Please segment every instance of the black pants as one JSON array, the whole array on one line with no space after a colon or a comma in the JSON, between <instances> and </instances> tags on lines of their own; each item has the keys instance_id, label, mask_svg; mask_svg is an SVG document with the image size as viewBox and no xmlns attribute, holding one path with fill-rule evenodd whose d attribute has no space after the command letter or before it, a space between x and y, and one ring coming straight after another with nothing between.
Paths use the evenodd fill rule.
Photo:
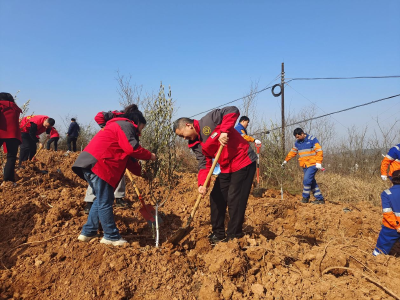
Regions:
<instances>
[{"instance_id":1,"label":"black pants","mask_svg":"<svg viewBox=\"0 0 400 300\"><path fill-rule=\"evenodd\" d=\"M73 152L76 152L76 144L77 138L75 137L69 137L68 135L67 140L68 150L71 151L71 142L72 144Z\"/></svg>"},{"instance_id":2,"label":"black pants","mask_svg":"<svg viewBox=\"0 0 400 300\"><path fill-rule=\"evenodd\" d=\"M242 228L248 199L256 169L256 162L254 162L234 173L223 173L219 174L212 191L210 195L211 219L213 233L220 238L225 238L225 228L224 223L225 219L226 209L228 206L229 220L227 231L227 237L233 238L242 236Z\"/></svg>"},{"instance_id":3,"label":"black pants","mask_svg":"<svg viewBox=\"0 0 400 300\"><path fill-rule=\"evenodd\" d=\"M57 145L59 138L60 137L56 137L52 138L48 140L46 149L49 150L50 150L50 146L53 141L54 143L54 151L57 151Z\"/></svg>"},{"instance_id":4,"label":"black pants","mask_svg":"<svg viewBox=\"0 0 400 300\"><path fill-rule=\"evenodd\" d=\"M10 139L0 139L0 148L4 142L6 143L7 153L7 160L4 169L3 175L3 180L6 181L10 181L15 182L15 167L18 149L19 144L20 146L20 142L18 139L12 138Z\"/></svg>"},{"instance_id":5,"label":"black pants","mask_svg":"<svg viewBox=\"0 0 400 300\"><path fill-rule=\"evenodd\" d=\"M24 161L31 160L34 156L35 155L37 150L37 146L36 141L32 139L29 133L21 133L22 141L22 143L20 147L20 155L19 160L20 164Z\"/></svg>"}]
</instances>

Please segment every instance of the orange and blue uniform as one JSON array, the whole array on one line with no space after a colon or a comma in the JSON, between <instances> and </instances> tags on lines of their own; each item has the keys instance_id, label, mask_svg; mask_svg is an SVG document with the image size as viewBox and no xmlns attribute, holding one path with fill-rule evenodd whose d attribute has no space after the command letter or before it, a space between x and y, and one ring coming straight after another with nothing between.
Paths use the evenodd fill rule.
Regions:
<instances>
[{"instance_id":1,"label":"orange and blue uniform","mask_svg":"<svg viewBox=\"0 0 400 300\"><path fill-rule=\"evenodd\" d=\"M393 246L400 238L400 233L396 231L400 228L400 185L394 185L389 189L385 190L381 195L383 217L382 226L373 255L377 255L381 253L388 254Z\"/></svg>"},{"instance_id":2,"label":"orange and blue uniform","mask_svg":"<svg viewBox=\"0 0 400 300\"><path fill-rule=\"evenodd\" d=\"M254 142L255 140L255 139L247 134L247 131L245 127L240 123L238 123L234 128L238 131L245 140L249 142Z\"/></svg>"},{"instance_id":3,"label":"orange and blue uniform","mask_svg":"<svg viewBox=\"0 0 400 300\"><path fill-rule=\"evenodd\" d=\"M381 163L381 175L386 176L387 176L388 169L389 167L389 171L388 176L392 176L393 172L397 170L400 170L400 144L397 145L393 147L392 147L384 158Z\"/></svg>"},{"instance_id":4,"label":"orange and blue uniform","mask_svg":"<svg viewBox=\"0 0 400 300\"><path fill-rule=\"evenodd\" d=\"M316 167L316 163L322 163L323 157L323 153L322 148L317 140L314 136L306 134L306 137L302 140L296 140L294 145L290 152L286 155L285 161L288 161L293 158L298 154L299 156L299 164L303 169L304 174L303 185L303 192L302 194L303 198L310 199L310 192L313 192L314 197L318 200L324 200L318 185L315 179L315 175L318 170Z\"/></svg>"}]
</instances>

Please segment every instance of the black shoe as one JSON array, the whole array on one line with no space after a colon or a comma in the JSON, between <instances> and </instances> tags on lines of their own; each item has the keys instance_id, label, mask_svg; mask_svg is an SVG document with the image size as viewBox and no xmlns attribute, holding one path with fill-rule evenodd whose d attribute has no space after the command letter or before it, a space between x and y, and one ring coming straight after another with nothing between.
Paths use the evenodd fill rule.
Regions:
<instances>
[{"instance_id":1,"label":"black shoe","mask_svg":"<svg viewBox=\"0 0 400 300\"><path fill-rule=\"evenodd\" d=\"M305 198L303 197L301 201L301 203L309 203L309 198Z\"/></svg>"},{"instance_id":2,"label":"black shoe","mask_svg":"<svg viewBox=\"0 0 400 300\"><path fill-rule=\"evenodd\" d=\"M325 204L325 201L323 200L316 200L311 202L313 204Z\"/></svg>"},{"instance_id":3,"label":"black shoe","mask_svg":"<svg viewBox=\"0 0 400 300\"><path fill-rule=\"evenodd\" d=\"M226 237L219 237L217 236L213 233L212 233L208 236L209 242L210 240L211 245L215 245L220 242L226 239L224 238Z\"/></svg>"},{"instance_id":4,"label":"black shoe","mask_svg":"<svg viewBox=\"0 0 400 300\"><path fill-rule=\"evenodd\" d=\"M123 198L116 198L115 201L115 207L128 207L128 202L124 201Z\"/></svg>"},{"instance_id":5,"label":"black shoe","mask_svg":"<svg viewBox=\"0 0 400 300\"><path fill-rule=\"evenodd\" d=\"M229 242L230 240L239 239L243 237L244 235L244 233L239 233L241 234L234 235L230 236L232 235L228 235L222 242Z\"/></svg>"},{"instance_id":6,"label":"black shoe","mask_svg":"<svg viewBox=\"0 0 400 300\"><path fill-rule=\"evenodd\" d=\"M93 204L93 202L86 202L85 209L84 207L84 212L85 214L89 214L91 208Z\"/></svg>"}]
</instances>

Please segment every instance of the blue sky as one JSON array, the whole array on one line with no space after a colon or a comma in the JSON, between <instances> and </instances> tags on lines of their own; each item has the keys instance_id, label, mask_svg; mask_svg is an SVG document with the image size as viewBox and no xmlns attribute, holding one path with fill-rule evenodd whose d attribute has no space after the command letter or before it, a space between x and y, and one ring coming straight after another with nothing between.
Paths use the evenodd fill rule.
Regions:
<instances>
[{"instance_id":1,"label":"blue sky","mask_svg":"<svg viewBox=\"0 0 400 300\"><path fill-rule=\"evenodd\" d=\"M62 117L68 114L76 116L81 123L89 123L98 111L120 109L117 92L116 71L124 75L132 75L132 82L142 86L145 91L157 92L160 82L171 86L173 96L179 109L178 116L190 116L245 95L249 90L251 82L258 81L260 88L264 87L280 73L281 63L285 63L286 78L308 77L400 75L400 0L364 1L186 1L16 1L0 0L0 10L2 14L0 60L0 90L14 94L19 90L18 99L20 104L31 98L30 112L52 116L60 123ZM314 102L319 108L318 115L400 93L400 79L330 81L294 81L285 89L286 109L294 112ZM373 117L398 118L400 111L400 97L334 116L334 121L342 123L340 131L354 124L368 124ZM280 120L280 100L267 91L258 95L256 108L265 119Z\"/></svg>"}]
</instances>

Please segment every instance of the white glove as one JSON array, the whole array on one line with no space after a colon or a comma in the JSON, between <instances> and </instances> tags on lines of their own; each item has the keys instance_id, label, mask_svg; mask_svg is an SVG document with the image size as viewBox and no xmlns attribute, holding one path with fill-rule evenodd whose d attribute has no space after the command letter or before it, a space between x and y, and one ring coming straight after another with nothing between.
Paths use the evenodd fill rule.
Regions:
<instances>
[{"instance_id":1,"label":"white glove","mask_svg":"<svg viewBox=\"0 0 400 300\"><path fill-rule=\"evenodd\" d=\"M261 141L257 139L254 141L255 145L260 146L261 145Z\"/></svg>"},{"instance_id":2,"label":"white glove","mask_svg":"<svg viewBox=\"0 0 400 300\"><path fill-rule=\"evenodd\" d=\"M382 180L386 181L387 180L387 176L385 175L381 175Z\"/></svg>"},{"instance_id":3,"label":"white glove","mask_svg":"<svg viewBox=\"0 0 400 300\"><path fill-rule=\"evenodd\" d=\"M283 164L282 162L281 166L283 169L287 163L287 161L283 161Z\"/></svg>"},{"instance_id":4,"label":"white glove","mask_svg":"<svg viewBox=\"0 0 400 300\"><path fill-rule=\"evenodd\" d=\"M316 163L316 168L318 169L322 169L322 164L320 163Z\"/></svg>"}]
</instances>

